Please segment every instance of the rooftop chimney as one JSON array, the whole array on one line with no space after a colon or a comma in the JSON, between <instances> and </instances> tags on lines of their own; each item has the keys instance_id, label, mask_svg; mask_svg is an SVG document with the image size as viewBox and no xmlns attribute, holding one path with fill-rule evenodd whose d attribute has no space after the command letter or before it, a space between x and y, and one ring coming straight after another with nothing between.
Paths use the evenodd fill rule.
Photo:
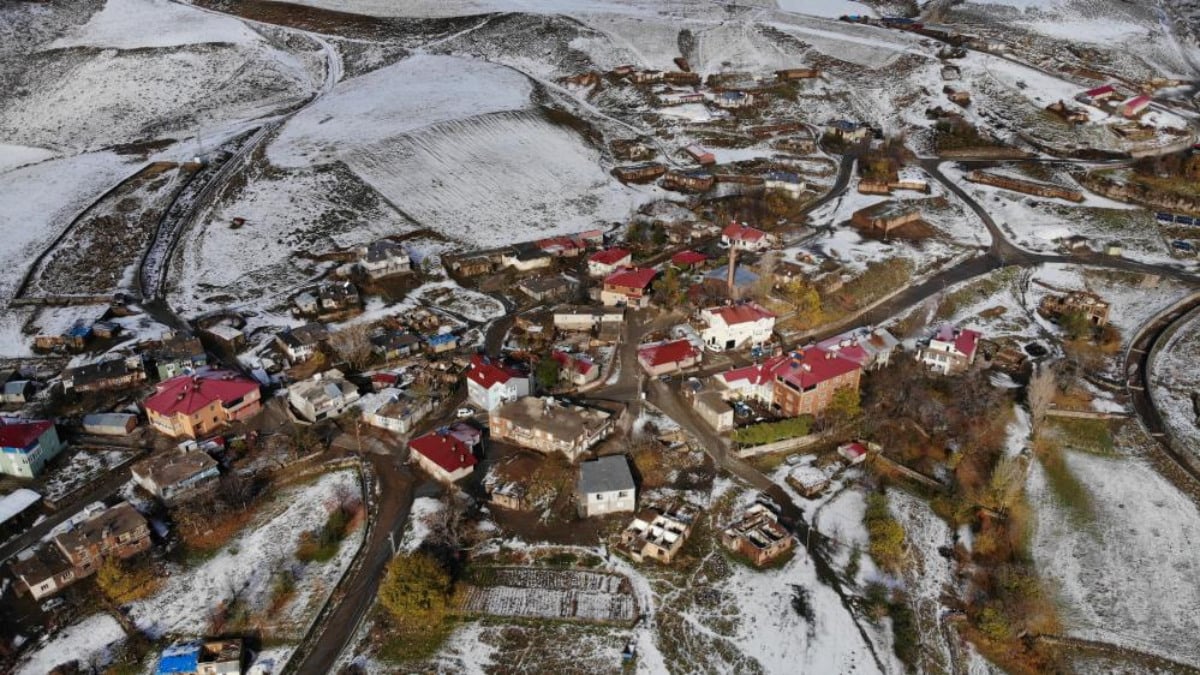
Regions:
<instances>
[{"instance_id":1,"label":"rooftop chimney","mask_svg":"<svg viewBox=\"0 0 1200 675\"><path fill-rule=\"evenodd\" d=\"M735 281L736 275L737 253L736 243L731 242L729 263L728 266L727 291L730 299L735 298Z\"/></svg>"}]
</instances>

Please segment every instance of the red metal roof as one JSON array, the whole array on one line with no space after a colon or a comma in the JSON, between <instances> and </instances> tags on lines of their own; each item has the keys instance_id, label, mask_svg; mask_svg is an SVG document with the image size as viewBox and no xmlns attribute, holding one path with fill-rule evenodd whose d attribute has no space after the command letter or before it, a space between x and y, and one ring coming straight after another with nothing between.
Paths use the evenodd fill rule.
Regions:
<instances>
[{"instance_id":1,"label":"red metal roof","mask_svg":"<svg viewBox=\"0 0 1200 675\"><path fill-rule=\"evenodd\" d=\"M1105 85L1103 86L1086 91L1085 95L1089 97L1094 97L1106 94L1115 93L1115 88L1111 85Z\"/></svg>"},{"instance_id":2,"label":"red metal roof","mask_svg":"<svg viewBox=\"0 0 1200 675\"><path fill-rule=\"evenodd\" d=\"M172 416L177 414L190 415L206 407L214 401L219 401L223 406L238 400L257 390L259 386L256 381L226 370L210 370L191 375L183 375L160 383L157 387L157 393L146 399L143 405L148 410L166 416Z\"/></svg>"},{"instance_id":3,"label":"red metal roof","mask_svg":"<svg viewBox=\"0 0 1200 675\"><path fill-rule=\"evenodd\" d=\"M754 302L722 307L710 311L714 314L720 316L727 326L756 321L767 318L775 318L774 314Z\"/></svg>"},{"instance_id":4,"label":"red metal roof","mask_svg":"<svg viewBox=\"0 0 1200 675\"><path fill-rule=\"evenodd\" d=\"M650 269L632 268L615 272L604 279L605 286L614 286L624 288L631 288L645 290L651 283L657 274L656 270Z\"/></svg>"},{"instance_id":5,"label":"red metal roof","mask_svg":"<svg viewBox=\"0 0 1200 675\"><path fill-rule=\"evenodd\" d=\"M409 446L412 451L417 452L429 459L447 472L452 473L464 468L474 467L477 461L471 451L461 440L450 434L442 435L435 431L410 441Z\"/></svg>"},{"instance_id":6,"label":"red metal roof","mask_svg":"<svg viewBox=\"0 0 1200 675\"><path fill-rule=\"evenodd\" d=\"M525 377L523 373L514 368L505 367L494 363L489 359L477 354L472 359L470 369L466 376L486 389L491 389L496 383L503 384L515 377Z\"/></svg>"},{"instance_id":7,"label":"red metal roof","mask_svg":"<svg viewBox=\"0 0 1200 675\"><path fill-rule=\"evenodd\" d=\"M52 422L43 420L17 420L15 421L6 421L0 425L0 447L26 449L39 439L41 435L54 426Z\"/></svg>"},{"instance_id":8,"label":"red metal roof","mask_svg":"<svg viewBox=\"0 0 1200 675\"><path fill-rule=\"evenodd\" d=\"M801 390L814 387L824 382L860 369L859 365L850 359L844 358L832 352L828 352L816 347L808 347L798 352L792 352L774 369L774 375L798 386Z\"/></svg>"},{"instance_id":9,"label":"red metal roof","mask_svg":"<svg viewBox=\"0 0 1200 675\"><path fill-rule=\"evenodd\" d=\"M682 339L664 343L642 347L638 349L639 360L650 367L654 367L671 363L677 363L694 357L698 351L687 339Z\"/></svg>"},{"instance_id":10,"label":"red metal roof","mask_svg":"<svg viewBox=\"0 0 1200 675\"><path fill-rule=\"evenodd\" d=\"M591 372L595 365L589 358L582 356L575 356L559 350L552 351L552 358L559 364L560 368L573 370L581 374L586 375Z\"/></svg>"},{"instance_id":11,"label":"red metal roof","mask_svg":"<svg viewBox=\"0 0 1200 675\"><path fill-rule=\"evenodd\" d=\"M724 229L722 233L727 239L751 242L757 242L767 235L766 233L755 228L733 222Z\"/></svg>"},{"instance_id":12,"label":"red metal roof","mask_svg":"<svg viewBox=\"0 0 1200 675\"><path fill-rule=\"evenodd\" d=\"M978 340L982 335L978 332L968 329L959 330L950 325L945 325L938 329L935 340L946 343L952 343L957 351L966 357L970 358L976 349Z\"/></svg>"},{"instance_id":13,"label":"red metal roof","mask_svg":"<svg viewBox=\"0 0 1200 675\"><path fill-rule=\"evenodd\" d=\"M606 265L613 265L630 256L630 251L619 248L613 248L599 251L589 257L589 261L591 261Z\"/></svg>"},{"instance_id":14,"label":"red metal roof","mask_svg":"<svg viewBox=\"0 0 1200 675\"><path fill-rule=\"evenodd\" d=\"M742 380L746 380L752 385L759 385L772 380L774 371L779 366L787 360L788 356L776 356L768 359L761 363L730 370L719 375L726 383L732 383Z\"/></svg>"},{"instance_id":15,"label":"red metal roof","mask_svg":"<svg viewBox=\"0 0 1200 675\"><path fill-rule=\"evenodd\" d=\"M671 263L677 265L692 265L699 264L707 260L707 256L698 252L688 250L675 254L671 259Z\"/></svg>"}]
</instances>

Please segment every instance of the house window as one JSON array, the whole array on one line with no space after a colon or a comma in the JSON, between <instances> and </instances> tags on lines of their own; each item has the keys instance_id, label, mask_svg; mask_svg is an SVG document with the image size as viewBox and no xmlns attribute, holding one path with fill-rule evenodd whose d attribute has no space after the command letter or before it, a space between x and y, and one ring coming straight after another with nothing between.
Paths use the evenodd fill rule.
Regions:
<instances>
[{"instance_id":1,"label":"house window","mask_svg":"<svg viewBox=\"0 0 1200 675\"><path fill-rule=\"evenodd\" d=\"M604 500L603 499L603 495L599 494L596 494L595 496L595 500L598 501Z\"/></svg>"},{"instance_id":2,"label":"house window","mask_svg":"<svg viewBox=\"0 0 1200 675\"><path fill-rule=\"evenodd\" d=\"M628 491L620 491L618 495L619 498L625 498L629 496Z\"/></svg>"}]
</instances>

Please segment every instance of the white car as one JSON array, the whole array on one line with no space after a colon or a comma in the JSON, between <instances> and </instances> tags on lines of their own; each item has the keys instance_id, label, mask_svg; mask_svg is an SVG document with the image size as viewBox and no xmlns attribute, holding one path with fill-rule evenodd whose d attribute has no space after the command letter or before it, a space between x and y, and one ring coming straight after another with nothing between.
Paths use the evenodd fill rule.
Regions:
<instances>
[{"instance_id":1,"label":"white car","mask_svg":"<svg viewBox=\"0 0 1200 675\"><path fill-rule=\"evenodd\" d=\"M472 408L464 407L458 409L456 413L457 418L466 418L474 416L475 412Z\"/></svg>"}]
</instances>

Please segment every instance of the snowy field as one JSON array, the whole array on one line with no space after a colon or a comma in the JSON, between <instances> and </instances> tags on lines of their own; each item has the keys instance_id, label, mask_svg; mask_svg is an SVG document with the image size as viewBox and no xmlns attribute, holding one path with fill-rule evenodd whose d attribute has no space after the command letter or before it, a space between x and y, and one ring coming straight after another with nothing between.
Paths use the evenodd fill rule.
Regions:
<instances>
[{"instance_id":1,"label":"snowy field","mask_svg":"<svg viewBox=\"0 0 1200 675\"><path fill-rule=\"evenodd\" d=\"M314 529L326 521L328 501L342 493L358 494L359 488L356 471L341 471L324 475L310 484L282 492L275 501L265 506L256 524L248 528L213 557L194 569L176 569L153 597L133 604L131 616L140 628L155 636L206 634L208 614L218 603L238 599L247 603L252 612L260 612L269 605L272 579L276 572L290 568L297 577L297 596L280 612L269 618L274 625L288 629L298 637L304 625L350 562L363 538L363 527L356 528L341 544L336 556L328 562L299 563L294 557L298 538L303 531Z\"/></svg>"},{"instance_id":2,"label":"snowy field","mask_svg":"<svg viewBox=\"0 0 1200 675\"><path fill-rule=\"evenodd\" d=\"M105 614L96 614L60 631L36 649L18 664L14 675L44 675L60 664L77 659L84 664L92 664L102 667L111 659L108 648L125 639L125 633L115 619Z\"/></svg>"},{"instance_id":3,"label":"snowy field","mask_svg":"<svg viewBox=\"0 0 1200 675\"><path fill-rule=\"evenodd\" d=\"M1200 510L1142 460L1105 458L1067 451L1067 466L1093 497L1094 517L1082 528L1070 510L1057 505L1040 464L1034 463L1027 483L1028 496L1036 511L1036 527L1030 547L1040 572L1056 590L1062 609L1062 618L1069 635L1119 644L1190 663L1200 662L1200 649L1193 637L1200 628L1200 563L1194 554L1200 544Z\"/></svg>"},{"instance_id":4,"label":"snowy field","mask_svg":"<svg viewBox=\"0 0 1200 675\"><path fill-rule=\"evenodd\" d=\"M168 0L107 0L102 10L94 15L88 23L50 44L49 49L84 47L123 49L161 48L204 43L220 43L241 44L255 41L260 37L239 20L197 10Z\"/></svg>"},{"instance_id":5,"label":"snowy field","mask_svg":"<svg viewBox=\"0 0 1200 675\"><path fill-rule=\"evenodd\" d=\"M1163 415L1163 420L1179 446L1200 455L1200 427L1192 398L1195 393L1200 391L1200 370L1196 365L1200 356L1200 330L1197 330L1200 319L1194 314L1191 320L1181 325L1163 346L1156 359L1151 374L1151 391L1155 404Z\"/></svg>"}]
</instances>

